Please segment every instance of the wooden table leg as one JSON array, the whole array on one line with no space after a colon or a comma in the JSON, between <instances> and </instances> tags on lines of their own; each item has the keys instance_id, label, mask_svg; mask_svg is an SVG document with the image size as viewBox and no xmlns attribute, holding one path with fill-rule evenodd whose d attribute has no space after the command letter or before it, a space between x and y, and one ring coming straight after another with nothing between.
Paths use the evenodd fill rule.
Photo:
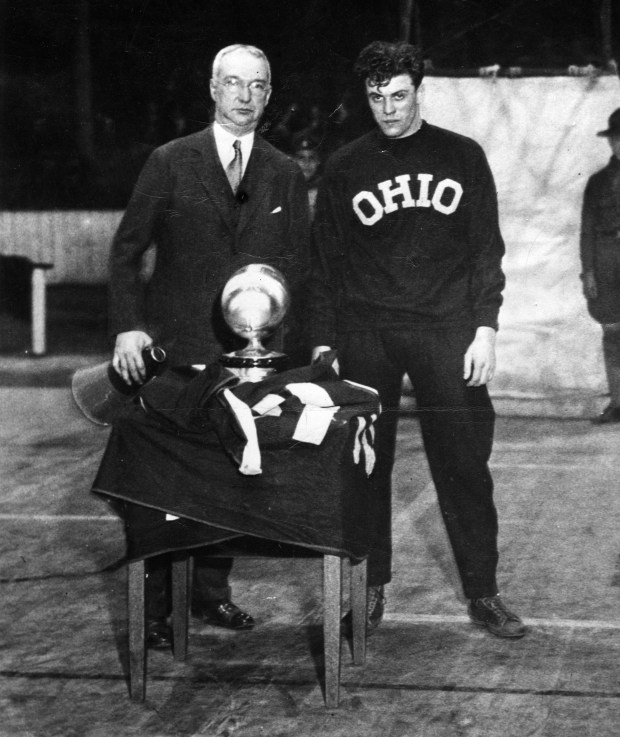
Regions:
<instances>
[{"instance_id":1,"label":"wooden table leg","mask_svg":"<svg viewBox=\"0 0 620 737\"><path fill-rule=\"evenodd\" d=\"M340 637L342 564L341 559L337 556L325 554L324 559L324 652L325 674L325 701L328 708L338 708L339 700L340 670Z\"/></svg>"},{"instance_id":2,"label":"wooden table leg","mask_svg":"<svg viewBox=\"0 0 620 737\"><path fill-rule=\"evenodd\" d=\"M47 321L46 312L46 280L45 271L51 267L51 264L37 264L33 265L31 277L31 326L32 348L32 355L37 356L41 356L45 355L47 349L46 336L46 325Z\"/></svg>"},{"instance_id":3,"label":"wooden table leg","mask_svg":"<svg viewBox=\"0 0 620 737\"><path fill-rule=\"evenodd\" d=\"M362 665L365 663L366 651L366 618L367 596L367 560L351 562L351 601L352 623L352 639L353 661L354 665Z\"/></svg>"},{"instance_id":4,"label":"wooden table leg","mask_svg":"<svg viewBox=\"0 0 620 737\"><path fill-rule=\"evenodd\" d=\"M139 560L128 563L128 629L129 651L129 682L130 698L135 701L144 701L146 686L146 654L145 631L145 560Z\"/></svg>"},{"instance_id":5,"label":"wooden table leg","mask_svg":"<svg viewBox=\"0 0 620 737\"><path fill-rule=\"evenodd\" d=\"M184 661L187 655L188 639L188 619L189 599L188 594L190 570L191 556L186 554L181 557L172 559L172 618L173 640L173 655L175 660Z\"/></svg>"}]
</instances>

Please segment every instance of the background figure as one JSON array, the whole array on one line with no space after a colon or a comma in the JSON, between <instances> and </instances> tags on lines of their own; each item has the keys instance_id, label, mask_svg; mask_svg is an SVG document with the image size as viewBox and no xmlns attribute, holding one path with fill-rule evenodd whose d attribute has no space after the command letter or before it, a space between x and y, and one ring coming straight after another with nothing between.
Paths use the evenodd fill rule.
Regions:
<instances>
[{"instance_id":1,"label":"background figure","mask_svg":"<svg viewBox=\"0 0 620 737\"><path fill-rule=\"evenodd\" d=\"M293 160L297 163L301 170L307 185L308 191L308 198L311 216L313 219L315 208L318 189L320 182L321 159L319 147L320 145L320 140L306 132L302 132L293 137L291 148Z\"/></svg>"},{"instance_id":2,"label":"background figure","mask_svg":"<svg viewBox=\"0 0 620 737\"><path fill-rule=\"evenodd\" d=\"M612 153L610 160L606 167L590 177L585 189L582 212L580 251L582 266L583 289L591 316L603 326L603 352L610 396L609 404L593 422L599 424L620 422L620 108L609 117L608 128L596 134L608 138Z\"/></svg>"},{"instance_id":3,"label":"background figure","mask_svg":"<svg viewBox=\"0 0 620 737\"><path fill-rule=\"evenodd\" d=\"M269 63L263 52L253 46L233 45L221 50L214 59L210 90L215 106L214 124L201 131L166 143L151 154L140 175L112 245L110 291L110 329L116 340L112 365L127 383L143 380L145 372L141 351L155 342L167 349L169 369L212 364L221 354L246 344L229 330L220 311L219 296L226 282L239 268L254 262L266 263L280 270L288 281L292 299L291 316L295 313L296 286L305 260L309 230L309 216L305 183L297 165L254 132L271 94ZM231 559L213 559L195 554L191 613L205 622L238 630L253 626L253 619L231 602L228 577L232 564ZM147 560L147 624L149 645L156 647L170 646L168 574L168 557ZM154 243L157 250L152 276L146 285L141 278L143 256ZM289 330L290 341L296 336Z\"/></svg>"},{"instance_id":4,"label":"background figure","mask_svg":"<svg viewBox=\"0 0 620 737\"><path fill-rule=\"evenodd\" d=\"M289 151L291 145L292 137L306 125L306 117L303 106L296 102L292 102L286 108L278 119L272 125L270 131L266 134L270 143L282 151Z\"/></svg>"},{"instance_id":5,"label":"background figure","mask_svg":"<svg viewBox=\"0 0 620 737\"><path fill-rule=\"evenodd\" d=\"M322 130L321 143L322 157L324 161L342 146L354 140L373 129L374 121L369 110L365 94L361 94L359 90L349 88L345 90L337 107L330 112L326 119Z\"/></svg>"},{"instance_id":6,"label":"background figure","mask_svg":"<svg viewBox=\"0 0 620 737\"><path fill-rule=\"evenodd\" d=\"M497 592L497 517L493 499L493 482L488 465L494 432L494 412L486 386L495 372L495 335L505 279L501 268L504 246L499 228L496 188L483 150L472 140L427 123L421 119L418 94L425 68L420 50L410 45L375 42L362 51L355 66L376 124L373 130L343 147L328 159L317 203L311 293L308 302L310 335L313 339L313 358L329 348L337 349L343 378L377 388L383 409L376 428L374 535L369 558L367 626L370 632L380 622L384 607L384 585L391 580L391 476L394 459L399 405L404 374L409 375L415 392L424 445L444 520L473 622L502 637L519 638L526 633L521 619L506 608Z\"/></svg>"}]
</instances>

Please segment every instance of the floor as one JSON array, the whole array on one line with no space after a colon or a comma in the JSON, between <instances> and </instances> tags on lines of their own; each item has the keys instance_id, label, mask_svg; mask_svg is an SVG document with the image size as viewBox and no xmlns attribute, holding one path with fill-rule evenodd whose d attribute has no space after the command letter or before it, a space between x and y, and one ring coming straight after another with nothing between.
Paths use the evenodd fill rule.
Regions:
<instances>
[{"instance_id":1,"label":"floor","mask_svg":"<svg viewBox=\"0 0 620 737\"><path fill-rule=\"evenodd\" d=\"M122 526L111 508L88 492L109 432L88 422L75 407L68 386L74 368L105 360L107 347L100 323L68 320L65 332L58 328L47 357L29 358L15 329L10 347L0 354L0 597L0 737L159 737L211 735L249 737L457 737L618 737L620 733L620 497L617 480L620 426L595 427L587 421L499 417L492 463L500 523L500 587L508 603L525 618L531 632L516 642L499 640L469 623L437 508L415 417L405 413L400 426L394 497L394 580L387 590L387 611L383 624L369 642L366 666L352 667L347 644L343 643L341 707L326 710L321 689L321 573L319 561L240 560L233 573L234 599L257 619L255 631L235 634L192 622L188 662L176 665L169 652L150 652L146 703L130 703L127 690L124 543Z\"/></svg>"}]
</instances>

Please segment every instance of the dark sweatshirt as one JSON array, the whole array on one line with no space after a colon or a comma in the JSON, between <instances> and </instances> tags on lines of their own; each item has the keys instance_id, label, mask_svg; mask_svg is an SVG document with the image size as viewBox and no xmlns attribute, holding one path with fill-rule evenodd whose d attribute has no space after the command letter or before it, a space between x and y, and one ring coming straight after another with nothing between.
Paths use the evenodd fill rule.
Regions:
<instances>
[{"instance_id":1,"label":"dark sweatshirt","mask_svg":"<svg viewBox=\"0 0 620 737\"><path fill-rule=\"evenodd\" d=\"M338 150L327 163L317 202L308 322L311 345L335 345L336 333L369 329L432 329L460 325L496 327L505 279L500 265L505 247L499 230L496 189L483 149L471 139L423 122L419 131L403 139L387 139L377 129Z\"/></svg>"}]
</instances>

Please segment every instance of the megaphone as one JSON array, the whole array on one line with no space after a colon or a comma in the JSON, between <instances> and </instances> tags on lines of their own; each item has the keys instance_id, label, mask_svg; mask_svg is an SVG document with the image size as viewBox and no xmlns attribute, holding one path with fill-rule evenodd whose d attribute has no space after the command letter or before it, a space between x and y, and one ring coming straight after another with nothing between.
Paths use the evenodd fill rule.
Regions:
<instances>
[{"instance_id":1,"label":"megaphone","mask_svg":"<svg viewBox=\"0 0 620 737\"><path fill-rule=\"evenodd\" d=\"M146 377L142 383L127 384L114 368L110 360L91 367L79 368L73 375L71 385L72 393L75 403L87 419L98 425L108 426L112 424L130 401L135 398L145 384L163 370L166 359L166 351L158 346L152 346L141 351L146 370Z\"/></svg>"}]
</instances>

